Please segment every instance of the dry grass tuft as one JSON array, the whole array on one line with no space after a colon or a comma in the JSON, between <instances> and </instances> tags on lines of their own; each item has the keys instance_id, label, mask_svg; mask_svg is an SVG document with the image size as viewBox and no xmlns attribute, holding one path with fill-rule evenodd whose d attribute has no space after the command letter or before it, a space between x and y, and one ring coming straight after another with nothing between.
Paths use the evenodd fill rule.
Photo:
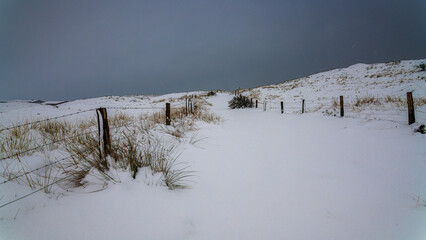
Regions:
<instances>
[{"instance_id":1,"label":"dry grass tuft","mask_svg":"<svg viewBox=\"0 0 426 240\"><path fill-rule=\"evenodd\" d=\"M2 132L0 136L0 156L4 157L7 156L14 155L18 153L25 152L25 155L32 153L27 151L34 147L34 137L32 133L29 125L25 125L20 127L14 128L10 130ZM18 155L24 155L23 153Z\"/></svg>"},{"instance_id":2,"label":"dry grass tuft","mask_svg":"<svg viewBox=\"0 0 426 240\"><path fill-rule=\"evenodd\" d=\"M360 97L358 95L353 103L354 107L360 107L366 105L381 105L382 103L380 99L380 98L372 96L364 96Z\"/></svg>"},{"instance_id":3,"label":"dry grass tuft","mask_svg":"<svg viewBox=\"0 0 426 240\"><path fill-rule=\"evenodd\" d=\"M39 123L36 129L37 129L42 136L43 137L51 142L56 142L70 135L71 131L72 131L73 127L72 125L65 121L48 121L40 123Z\"/></svg>"},{"instance_id":4,"label":"dry grass tuft","mask_svg":"<svg viewBox=\"0 0 426 240\"><path fill-rule=\"evenodd\" d=\"M426 104L426 98L419 97L421 98L414 98L414 105L418 107L418 106L422 106Z\"/></svg>"},{"instance_id":5,"label":"dry grass tuft","mask_svg":"<svg viewBox=\"0 0 426 240\"><path fill-rule=\"evenodd\" d=\"M112 140L109 155L105 156L100 146L96 119L90 119L72 124L65 121L49 121L17 128L1 133L1 154L13 153L32 148L37 141L52 147L46 150L65 151L69 157L50 165L44 169L44 173L35 174L26 162L20 160L19 156L15 159L9 159L3 163L1 175L7 179L12 179L19 183L25 184L34 189L39 186L46 186L45 191L49 192L51 188L50 183L56 181L58 175L67 178L66 184L70 187L83 187L91 180L86 177L93 176L99 179L99 174L106 184L108 181L117 182L109 171L116 169L128 171L132 178L136 178L141 168L149 168L153 174L161 173L163 177L163 183L171 189L186 187L193 173L185 168L176 168L179 155L177 149L181 139L185 138L188 132L195 130L196 122L201 121L209 123L221 123L220 117L208 111L209 104L203 97L197 96L193 98L194 106L193 113L186 113L186 107L172 107L171 114L172 126L165 126L165 117L163 111L142 114L137 117L121 112L111 115L108 120L112 135ZM195 143L199 141L196 137L192 136L190 142ZM41 148L36 150L45 152L46 148ZM22 177L14 179L21 174Z\"/></svg>"},{"instance_id":6,"label":"dry grass tuft","mask_svg":"<svg viewBox=\"0 0 426 240\"><path fill-rule=\"evenodd\" d=\"M122 112L118 112L116 113L110 117L108 117L108 122L109 120L110 127L115 128L121 127L123 126L127 126L136 120L136 118L128 114Z\"/></svg>"}]
</instances>

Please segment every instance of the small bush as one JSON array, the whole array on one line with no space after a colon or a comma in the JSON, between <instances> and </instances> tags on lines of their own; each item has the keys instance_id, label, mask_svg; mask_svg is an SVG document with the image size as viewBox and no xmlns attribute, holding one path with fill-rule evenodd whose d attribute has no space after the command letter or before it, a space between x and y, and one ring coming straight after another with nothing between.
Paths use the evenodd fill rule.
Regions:
<instances>
[{"instance_id":1,"label":"small bush","mask_svg":"<svg viewBox=\"0 0 426 240\"><path fill-rule=\"evenodd\" d=\"M216 92L215 91L211 91L207 93L207 96L215 96L216 94Z\"/></svg>"},{"instance_id":2,"label":"small bush","mask_svg":"<svg viewBox=\"0 0 426 240\"><path fill-rule=\"evenodd\" d=\"M425 134L426 133L426 129L424 124L421 124L418 128L417 130L416 128L416 132L418 132L422 134Z\"/></svg>"},{"instance_id":3,"label":"small bush","mask_svg":"<svg viewBox=\"0 0 426 240\"><path fill-rule=\"evenodd\" d=\"M251 101L248 97L240 95L236 96L231 100L227 103L230 105L228 105L231 109L240 108L249 108L253 107L253 105Z\"/></svg>"},{"instance_id":4,"label":"small bush","mask_svg":"<svg viewBox=\"0 0 426 240\"><path fill-rule=\"evenodd\" d=\"M418 67L420 70L421 71L425 71L426 69L426 64L422 63L423 64L419 64Z\"/></svg>"}]
</instances>

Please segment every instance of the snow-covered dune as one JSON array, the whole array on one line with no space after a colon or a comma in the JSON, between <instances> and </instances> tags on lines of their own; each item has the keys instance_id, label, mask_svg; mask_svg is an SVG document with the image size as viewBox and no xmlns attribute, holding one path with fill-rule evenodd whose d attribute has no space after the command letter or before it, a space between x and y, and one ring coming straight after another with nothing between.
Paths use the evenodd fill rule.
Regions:
<instances>
[{"instance_id":1,"label":"snow-covered dune","mask_svg":"<svg viewBox=\"0 0 426 240\"><path fill-rule=\"evenodd\" d=\"M144 166L132 180L126 168L113 171L115 181L107 181L97 188L96 180L89 174L83 187L74 188L58 185L51 189L51 193L35 192L24 184L13 181L2 184L9 176L0 176L0 206L23 196L27 197L0 208L0 239L14 240L99 239L291 239L401 240L420 240L426 238L426 135L414 131L426 120L424 99L426 95L426 74L417 67L426 60L415 60L372 65L360 64L274 85L242 90L242 94L267 103L267 111L261 108L229 109L228 104L234 93L221 92L214 96L205 97L211 112L221 116L222 120L219 124L197 121L190 131L182 133L180 137L167 126L157 126L156 133L163 142L179 142L178 162L191 171L190 188L170 190L163 184L152 184L164 180ZM173 107L182 106L186 95L206 94L205 91L154 96L106 97L73 101L54 106L18 101L0 102L1 126L7 127L19 122L42 119L87 110L91 111L65 118L74 123L96 116L93 108L106 107L111 117L120 110L135 116L145 112L163 111L165 102L171 102ZM8 163L12 161L23 162L33 169L43 165L53 153L62 149L48 149L19 159L5 159ZM405 93L411 90L416 101L416 123L408 126ZM339 111L332 101L341 95L347 100L345 118L333 117ZM356 104L358 99L371 96L374 101ZM301 99L306 101L306 114L300 114ZM284 100L285 112L280 114L279 102ZM0 173L5 171L6 164L0 160Z\"/></svg>"},{"instance_id":2,"label":"snow-covered dune","mask_svg":"<svg viewBox=\"0 0 426 240\"><path fill-rule=\"evenodd\" d=\"M426 71L422 71L419 65L426 64L426 59L421 60L413 60L374 64L356 64L346 68L338 69L315 74L307 77L284 82L279 84L259 87L251 89L254 95L258 95L258 98L263 99L291 101L300 99L317 100L326 99L343 95L346 97L363 96L368 95L380 97L392 96L395 97L405 97L406 92L413 92L413 96L422 97L426 97Z\"/></svg>"}]
</instances>

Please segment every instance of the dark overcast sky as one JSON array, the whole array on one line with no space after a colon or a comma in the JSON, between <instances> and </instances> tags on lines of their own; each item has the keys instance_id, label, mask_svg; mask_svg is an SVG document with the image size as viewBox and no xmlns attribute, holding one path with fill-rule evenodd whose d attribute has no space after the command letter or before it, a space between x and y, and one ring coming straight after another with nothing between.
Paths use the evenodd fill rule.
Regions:
<instances>
[{"instance_id":1,"label":"dark overcast sky","mask_svg":"<svg viewBox=\"0 0 426 240\"><path fill-rule=\"evenodd\" d=\"M131 1L83 0L79 1L67 0L0 0L0 99L23 99L68 100L108 95L157 94L195 90L226 89L244 88L280 82L326 70L348 66L360 62L365 63L384 62L390 60L426 58L426 0L324 0L250 1L212 0Z\"/></svg>"}]
</instances>

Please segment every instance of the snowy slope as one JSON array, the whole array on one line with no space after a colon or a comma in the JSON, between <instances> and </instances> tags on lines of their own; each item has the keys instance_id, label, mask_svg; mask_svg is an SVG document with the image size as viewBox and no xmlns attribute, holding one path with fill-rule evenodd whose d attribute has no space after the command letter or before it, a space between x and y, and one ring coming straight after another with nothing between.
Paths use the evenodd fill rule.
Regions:
<instances>
[{"instance_id":1,"label":"snowy slope","mask_svg":"<svg viewBox=\"0 0 426 240\"><path fill-rule=\"evenodd\" d=\"M398 96L405 97L406 92L413 92L413 96L426 97L426 72L419 69L418 66L426 63L426 59L421 60L414 60L376 64L356 64L346 68L333 70L312 75L307 77L284 82L279 84L259 87L250 90L259 94L259 99L280 100L289 101L303 98L309 100L327 99L340 96L351 97L369 95L381 97L390 96Z\"/></svg>"},{"instance_id":2,"label":"snowy slope","mask_svg":"<svg viewBox=\"0 0 426 240\"><path fill-rule=\"evenodd\" d=\"M208 99L212 104L211 111L222 116L224 120L220 125L198 123L197 135L202 139L194 145L182 140L180 161L188 163L196 173L190 189L172 190L156 185L147 185L146 177L150 172L141 172L134 181L126 173L116 172L122 181L99 192L75 191L47 195L40 192L0 210L0 239L236 239L424 239L426 220L426 161L425 136L412 130L426 119L419 114L417 126L407 126L404 106L385 104L351 112L353 117L341 118L324 115L323 111L331 107L329 96L353 96L369 94L380 97L405 95L406 91L414 90L413 95L418 98L425 96L425 74L414 70L421 61L404 61L396 65L378 64L367 70L368 65L357 65L344 69L317 74L304 79L256 89L259 100L268 99L268 110L256 109L230 110L226 105L233 95L221 93ZM96 107L163 107L165 101L172 101L172 106L182 104L181 100L170 100L190 93L155 96L108 97L73 101L56 107L30 104L20 101L0 103L1 124L6 127L12 122L56 116ZM322 107L305 114L280 114L273 100L293 101L298 106L300 98L316 100L324 96ZM31 191L26 186L14 184L0 185L0 203L12 196L18 197ZM375 79L376 84L369 85L372 79L360 76L382 73L389 68L399 74ZM379 116L388 120L397 117L396 121L366 120L362 114L377 116L378 111L392 114ZM93 113L75 116L74 120L90 117ZM407 82L397 83L405 73ZM135 115L144 110L128 110ZM342 77L346 73L345 84L340 84ZM426 110L421 104L416 110ZM296 83L297 87L285 89ZM37 156L28 159L37 161ZM403 68L407 72L399 75Z\"/></svg>"}]
</instances>

